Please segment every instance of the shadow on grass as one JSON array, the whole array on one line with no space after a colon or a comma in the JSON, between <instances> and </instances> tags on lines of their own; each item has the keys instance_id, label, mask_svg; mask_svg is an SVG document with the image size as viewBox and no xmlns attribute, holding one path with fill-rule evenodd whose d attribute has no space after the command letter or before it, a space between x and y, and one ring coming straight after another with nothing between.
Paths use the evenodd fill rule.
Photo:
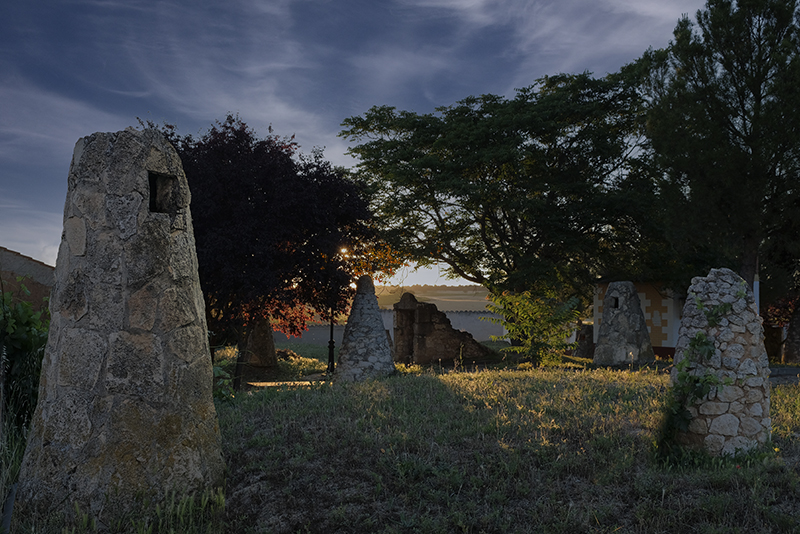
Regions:
<instances>
[{"instance_id":1,"label":"shadow on grass","mask_svg":"<svg viewBox=\"0 0 800 534\"><path fill-rule=\"evenodd\" d=\"M532 369L528 371L434 372L410 373L361 384L320 384L304 389L281 388L255 393L219 410L229 470L227 519L230 532L713 532L783 532L799 512L798 473L771 454L744 466L728 462L686 469L658 464L651 451L660 422L667 377L656 371ZM797 451L797 438L781 438L788 451Z\"/></svg>"}]
</instances>

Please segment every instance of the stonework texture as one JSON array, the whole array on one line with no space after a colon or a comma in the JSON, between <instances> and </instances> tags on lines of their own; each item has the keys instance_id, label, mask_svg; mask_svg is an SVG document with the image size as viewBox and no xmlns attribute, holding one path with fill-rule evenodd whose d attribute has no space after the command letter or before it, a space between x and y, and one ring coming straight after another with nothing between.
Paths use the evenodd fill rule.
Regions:
<instances>
[{"instance_id":1,"label":"stonework texture","mask_svg":"<svg viewBox=\"0 0 800 534\"><path fill-rule=\"evenodd\" d=\"M412 293L404 293L398 303L394 304L394 360L406 364L425 364L443 361L454 361L475 362L490 356L490 349L476 341L470 333L454 329L445 313L439 311L435 304L418 302Z\"/></svg>"},{"instance_id":2,"label":"stonework texture","mask_svg":"<svg viewBox=\"0 0 800 534\"><path fill-rule=\"evenodd\" d=\"M334 375L335 381L356 382L390 375L395 372L390 344L380 311L372 279L366 275L359 278L356 292L346 326Z\"/></svg>"},{"instance_id":3,"label":"stonework texture","mask_svg":"<svg viewBox=\"0 0 800 534\"><path fill-rule=\"evenodd\" d=\"M614 282L609 285L603 301L603 314L598 337L593 356L593 363L601 365L640 365L653 362L655 358L639 297L634 284L627 282Z\"/></svg>"},{"instance_id":4,"label":"stonework texture","mask_svg":"<svg viewBox=\"0 0 800 534\"><path fill-rule=\"evenodd\" d=\"M38 402L19 477L18 505L40 514L79 509L103 520L125 512L140 498L157 502L168 492L187 493L222 485L224 472L219 429L212 397L212 370L189 205L190 195L179 157L158 131L128 129L115 133L96 133L77 142L69 172L63 231L50 304L51 324L43 363Z\"/></svg>"},{"instance_id":5,"label":"stonework texture","mask_svg":"<svg viewBox=\"0 0 800 534\"><path fill-rule=\"evenodd\" d=\"M712 269L707 277L696 277L692 281L684 308L672 374L672 382L678 381L678 367L684 359L688 358L687 370L691 375L702 376L709 374L731 383L712 388L708 395L686 407L692 417L688 431L678 434L677 441L681 444L698 449L704 448L713 455L729 455L748 451L769 440L771 434L769 369L761 318L758 313L752 291L744 280L729 269ZM713 344L713 353L707 358L698 357L690 345L699 333Z\"/></svg>"}]
</instances>

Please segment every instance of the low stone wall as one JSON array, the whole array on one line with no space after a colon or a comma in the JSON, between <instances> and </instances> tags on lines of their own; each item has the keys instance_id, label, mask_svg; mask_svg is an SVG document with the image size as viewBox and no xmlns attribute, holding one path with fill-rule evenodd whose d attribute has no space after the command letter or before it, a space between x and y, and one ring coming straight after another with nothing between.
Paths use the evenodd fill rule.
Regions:
<instances>
[{"instance_id":1,"label":"low stone wall","mask_svg":"<svg viewBox=\"0 0 800 534\"><path fill-rule=\"evenodd\" d=\"M469 332L477 341L485 341L490 340L492 335L500 336L506 332L501 325L480 318L484 317L497 316L487 312L465 311L447 311L446 314L454 329ZM310 325L300 338L288 336L279 332L275 332L275 343L292 342L317 345L327 345L330 337L330 325ZM385 326L393 340L394 321L393 316L393 310L379 310ZM341 347L345 325L334 325L334 338L337 347Z\"/></svg>"}]
</instances>

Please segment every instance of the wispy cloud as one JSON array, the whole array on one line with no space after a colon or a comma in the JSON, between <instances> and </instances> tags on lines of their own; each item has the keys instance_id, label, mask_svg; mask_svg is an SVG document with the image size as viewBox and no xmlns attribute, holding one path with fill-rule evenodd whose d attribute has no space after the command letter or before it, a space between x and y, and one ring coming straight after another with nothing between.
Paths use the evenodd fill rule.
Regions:
<instances>
[{"instance_id":1,"label":"wispy cloud","mask_svg":"<svg viewBox=\"0 0 800 534\"><path fill-rule=\"evenodd\" d=\"M36 259L50 265L55 265L62 228L62 219L60 215L52 212L38 210L26 203L18 202L8 198L0 205L0 245Z\"/></svg>"},{"instance_id":2,"label":"wispy cloud","mask_svg":"<svg viewBox=\"0 0 800 534\"><path fill-rule=\"evenodd\" d=\"M703 0L390 0L385 2L288 0L232 0L225 2L126 0L69 0L41 9L37 2L7 2L0 18L0 102L0 198L6 207L12 198L25 207L0 211L0 241L11 239L56 253L68 166L76 139L96 131L116 131L135 124L136 117L175 123L182 133L198 133L229 112L237 113L263 136L270 124L279 135L295 135L306 152L314 146L327 146L326 155L336 165L351 165L344 141L336 136L343 118L365 112L370 106L384 103L424 113L472 94L491 93L508 94L546 74L591 70L600 76L639 56L648 46L665 47L680 13L695 13ZM39 246L36 236L47 234L51 244ZM25 248L25 252L39 258L42 252ZM32 206L51 215L32 214Z\"/></svg>"}]
</instances>

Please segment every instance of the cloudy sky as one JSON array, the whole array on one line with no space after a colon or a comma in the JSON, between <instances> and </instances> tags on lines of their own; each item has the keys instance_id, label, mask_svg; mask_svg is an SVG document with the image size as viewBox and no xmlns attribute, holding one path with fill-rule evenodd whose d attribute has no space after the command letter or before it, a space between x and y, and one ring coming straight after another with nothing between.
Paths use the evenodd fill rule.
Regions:
<instances>
[{"instance_id":1,"label":"cloudy sky","mask_svg":"<svg viewBox=\"0 0 800 534\"><path fill-rule=\"evenodd\" d=\"M342 119L363 113L372 106L385 104L417 112L428 112L471 95L491 93L509 96L546 74L591 71L600 77L639 57L649 47L666 47L682 13L693 14L705 4L700 0L225 0L33 0L1 2L0 11L0 245L54 265L60 239L67 174L73 148L79 138L98 131L116 131L138 124L137 118L175 124L181 133L199 133L229 113L237 113L262 136L271 124L278 135L295 135L303 153L324 146L326 158L338 165L352 166L345 141L337 137ZM410 275L404 283L442 283L435 271L423 276Z\"/></svg>"}]
</instances>

